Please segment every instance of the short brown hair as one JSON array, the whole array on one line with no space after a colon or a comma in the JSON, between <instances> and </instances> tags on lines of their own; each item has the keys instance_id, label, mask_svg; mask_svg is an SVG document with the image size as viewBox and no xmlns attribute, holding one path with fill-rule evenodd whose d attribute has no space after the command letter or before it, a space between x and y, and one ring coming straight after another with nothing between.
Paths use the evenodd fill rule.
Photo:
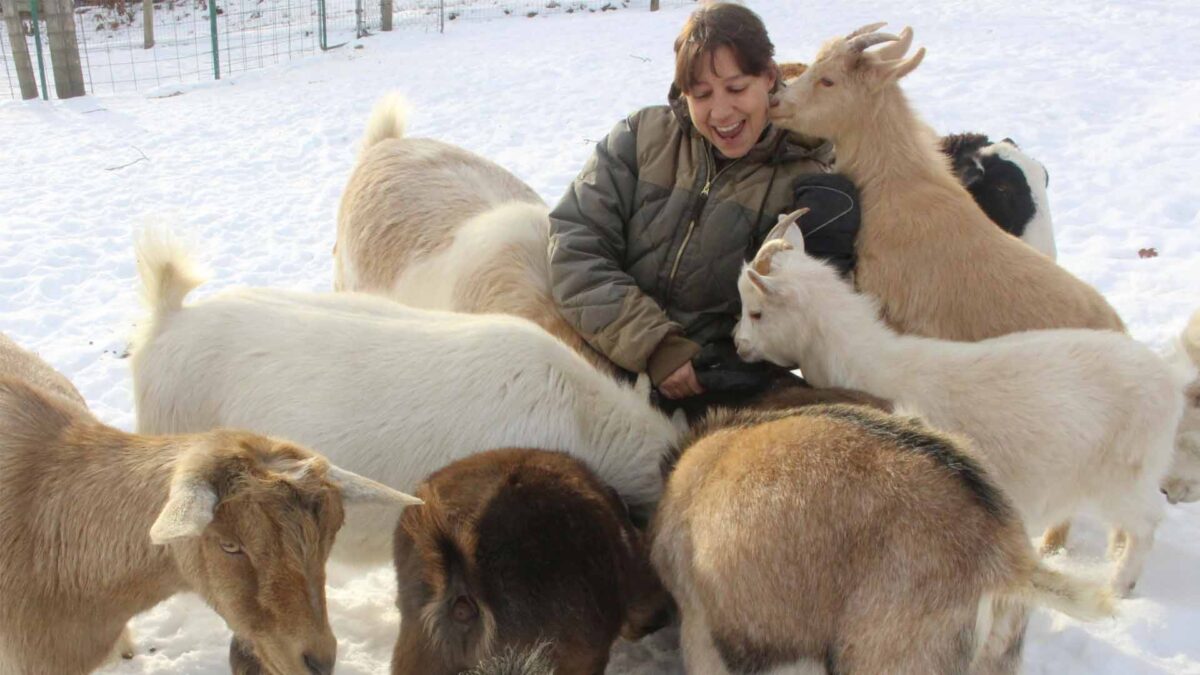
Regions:
<instances>
[{"instance_id":1,"label":"short brown hair","mask_svg":"<svg viewBox=\"0 0 1200 675\"><path fill-rule=\"evenodd\" d=\"M774 47L769 38L764 24L759 16L744 6L726 2L715 2L706 5L692 13L675 41L674 49L676 58L674 84L682 92L687 93L696 82L696 68L701 58L715 59L715 51L722 46L730 47L742 72L751 75L762 75L773 68Z\"/></svg>"}]
</instances>

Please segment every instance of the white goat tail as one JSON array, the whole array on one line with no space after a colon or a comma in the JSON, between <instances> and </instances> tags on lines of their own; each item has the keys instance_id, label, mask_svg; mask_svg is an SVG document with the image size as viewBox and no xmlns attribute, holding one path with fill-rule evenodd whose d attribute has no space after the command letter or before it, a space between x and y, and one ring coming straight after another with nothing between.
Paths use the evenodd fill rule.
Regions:
<instances>
[{"instance_id":1,"label":"white goat tail","mask_svg":"<svg viewBox=\"0 0 1200 675\"><path fill-rule=\"evenodd\" d=\"M396 92L391 92L378 101L373 109L366 128L361 150L364 153L377 143L389 139L399 139L404 137L409 108L403 96Z\"/></svg>"},{"instance_id":2,"label":"white goat tail","mask_svg":"<svg viewBox=\"0 0 1200 675\"><path fill-rule=\"evenodd\" d=\"M1094 621L1114 616L1115 612L1113 597L1107 587L1078 579L1046 567L1040 562L1034 569L1024 586L1016 590L1015 595L1029 605L1044 606L1063 613L1082 621Z\"/></svg>"},{"instance_id":3,"label":"white goat tail","mask_svg":"<svg viewBox=\"0 0 1200 675\"><path fill-rule=\"evenodd\" d=\"M166 228L153 227L145 229L139 237L135 248L138 272L142 283L142 298L145 305L151 312L155 323L168 314L178 311L188 293L205 281L205 275L192 261L180 241Z\"/></svg>"}]
</instances>

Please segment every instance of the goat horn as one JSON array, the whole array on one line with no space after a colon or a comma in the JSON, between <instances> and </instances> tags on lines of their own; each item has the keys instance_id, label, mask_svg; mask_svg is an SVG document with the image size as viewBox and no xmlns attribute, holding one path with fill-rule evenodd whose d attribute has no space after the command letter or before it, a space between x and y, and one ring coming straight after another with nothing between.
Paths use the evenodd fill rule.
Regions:
<instances>
[{"instance_id":1,"label":"goat horn","mask_svg":"<svg viewBox=\"0 0 1200 675\"><path fill-rule=\"evenodd\" d=\"M902 39L896 35L885 33L870 33L872 34L858 36L848 42L848 50L852 53L862 52L870 47L880 43L900 41Z\"/></svg>"},{"instance_id":2,"label":"goat horn","mask_svg":"<svg viewBox=\"0 0 1200 675\"><path fill-rule=\"evenodd\" d=\"M882 60L889 61L902 58L911 46L913 35L913 30L909 27L905 27L899 34L899 40L892 44L882 48L876 51Z\"/></svg>"},{"instance_id":3,"label":"goat horn","mask_svg":"<svg viewBox=\"0 0 1200 675\"><path fill-rule=\"evenodd\" d=\"M794 247L788 242L782 239L772 239L763 244L755 258L752 264L754 271L763 276L768 276L770 272L771 262L774 255L781 251L792 250Z\"/></svg>"},{"instance_id":4,"label":"goat horn","mask_svg":"<svg viewBox=\"0 0 1200 675\"><path fill-rule=\"evenodd\" d=\"M810 209L806 207L787 214L781 214L778 219L777 223L768 233L763 243L778 239L782 239L788 227L797 222L804 215L808 213Z\"/></svg>"},{"instance_id":5,"label":"goat horn","mask_svg":"<svg viewBox=\"0 0 1200 675\"><path fill-rule=\"evenodd\" d=\"M887 22L877 22L863 26L848 34L845 39L848 40L865 34L872 33L886 25Z\"/></svg>"}]
</instances>

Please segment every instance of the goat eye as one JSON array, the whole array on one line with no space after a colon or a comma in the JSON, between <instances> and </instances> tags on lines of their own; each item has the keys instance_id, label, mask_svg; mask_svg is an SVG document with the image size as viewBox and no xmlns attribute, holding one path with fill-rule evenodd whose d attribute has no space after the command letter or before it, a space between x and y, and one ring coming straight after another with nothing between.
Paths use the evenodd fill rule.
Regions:
<instances>
[{"instance_id":1,"label":"goat eye","mask_svg":"<svg viewBox=\"0 0 1200 675\"><path fill-rule=\"evenodd\" d=\"M223 541L219 543L221 548L225 553L233 555L242 553L242 548L236 543L228 541Z\"/></svg>"},{"instance_id":2,"label":"goat eye","mask_svg":"<svg viewBox=\"0 0 1200 675\"><path fill-rule=\"evenodd\" d=\"M822 86L826 87L830 87L834 86L834 82L828 78L820 78L819 82Z\"/></svg>"},{"instance_id":3,"label":"goat eye","mask_svg":"<svg viewBox=\"0 0 1200 675\"><path fill-rule=\"evenodd\" d=\"M757 311L753 312L749 312L749 318L752 320L757 320L761 319L762 315L762 311Z\"/></svg>"}]
</instances>

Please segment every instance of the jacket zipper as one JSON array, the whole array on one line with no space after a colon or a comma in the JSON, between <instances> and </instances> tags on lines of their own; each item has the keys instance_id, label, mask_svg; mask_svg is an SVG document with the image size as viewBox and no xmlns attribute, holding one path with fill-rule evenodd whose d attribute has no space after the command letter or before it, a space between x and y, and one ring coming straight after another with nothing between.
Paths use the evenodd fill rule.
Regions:
<instances>
[{"instance_id":1,"label":"jacket zipper","mask_svg":"<svg viewBox=\"0 0 1200 675\"><path fill-rule=\"evenodd\" d=\"M669 304L672 298L675 279L682 256L693 234L697 220L705 205L710 191L717 178L728 169L739 162L741 158L738 158L721 169L707 179L692 210L690 221L684 238L675 256L668 280L668 286L664 304ZM711 150L705 142L706 152L705 156L706 174L712 174L711 166L712 162Z\"/></svg>"}]
</instances>

